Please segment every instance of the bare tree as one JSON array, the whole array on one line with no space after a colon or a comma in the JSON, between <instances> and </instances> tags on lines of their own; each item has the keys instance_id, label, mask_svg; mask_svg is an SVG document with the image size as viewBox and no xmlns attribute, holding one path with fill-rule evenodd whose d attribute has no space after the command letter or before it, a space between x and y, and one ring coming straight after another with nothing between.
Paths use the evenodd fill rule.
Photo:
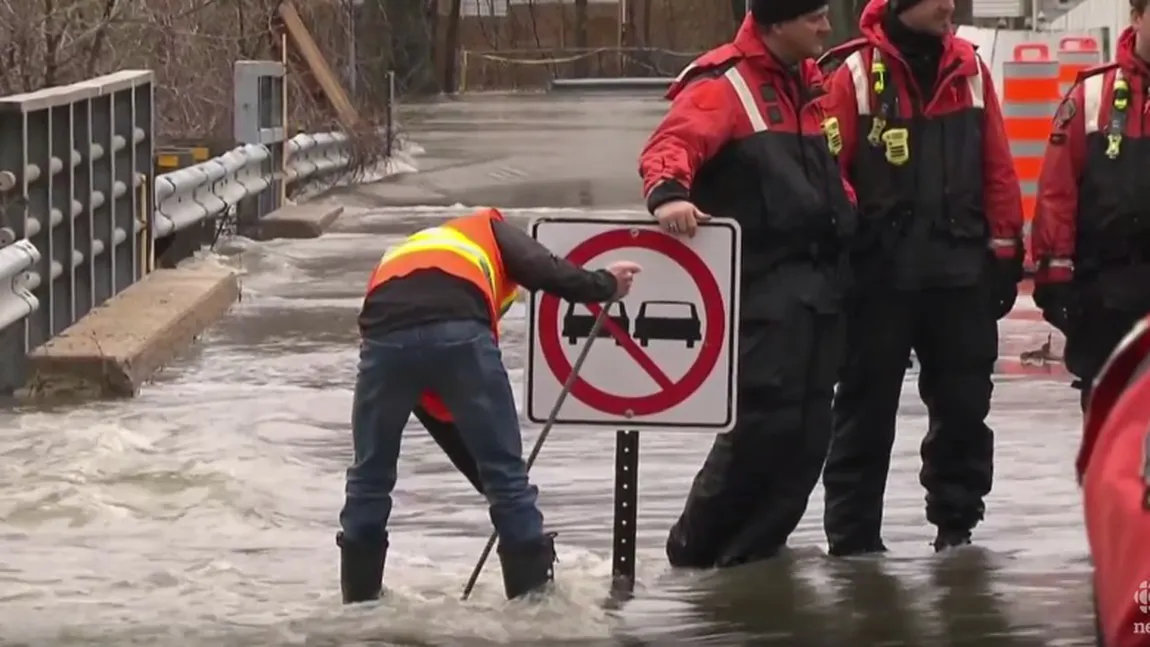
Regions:
<instances>
[{"instance_id":1,"label":"bare tree","mask_svg":"<svg viewBox=\"0 0 1150 647\"><path fill-rule=\"evenodd\" d=\"M540 51L543 49L539 33L538 17L534 0L527 0L526 4L531 26L531 33L533 37L535 48Z\"/></svg>"},{"instance_id":2,"label":"bare tree","mask_svg":"<svg viewBox=\"0 0 1150 647\"><path fill-rule=\"evenodd\" d=\"M229 149L234 143L232 128L234 62L246 59L280 60L279 39L273 32L273 20L279 0L0 0L0 94L20 93L73 82L122 69L152 69L156 74L155 119L159 143L188 142ZM333 3L300 3L304 19L323 51L334 63L346 54L347 14ZM307 91L296 73L289 75L289 122L308 130L331 128L335 121L326 100ZM369 103L361 109L369 114Z\"/></svg>"},{"instance_id":3,"label":"bare tree","mask_svg":"<svg viewBox=\"0 0 1150 647\"><path fill-rule=\"evenodd\" d=\"M974 11L973 0L956 0L955 5L954 19L956 24L963 25L972 25L974 22Z\"/></svg>"},{"instance_id":4,"label":"bare tree","mask_svg":"<svg viewBox=\"0 0 1150 647\"><path fill-rule=\"evenodd\" d=\"M581 51L589 50L588 16L588 0L574 0L574 34L575 48ZM584 58L579 58L574 65L574 74L576 78L585 78L588 74L588 61Z\"/></svg>"},{"instance_id":5,"label":"bare tree","mask_svg":"<svg viewBox=\"0 0 1150 647\"><path fill-rule=\"evenodd\" d=\"M434 46L432 40L432 24L438 12L429 10L429 3L424 0L366 0L380 5L385 25L381 26L380 33L389 34L391 65L403 89L416 93L429 93L439 91L434 66Z\"/></svg>"},{"instance_id":6,"label":"bare tree","mask_svg":"<svg viewBox=\"0 0 1150 647\"><path fill-rule=\"evenodd\" d=\"M456 71L456 61L459 54L459 35L462 6L462 0L451 0L445 35L445 53L443 81L443 89L447 92L454 92L457 86Z\"/></svg>"},{"instance_id":7,"label":"bare tree","mask_svg":"<svg viewBox=\"0 0 1150 647\"><path fill-rule=\"evenodd\" d=\"M500 32L499 26L499 22L503 20L510 20L509 16L497 17L498 15L495 9L495 0L484 0L487 10L486 15L477 16L476 24L485 41L490 49L499 49L500 44L491 34ZM499 1L506 3L506 0ZM481 11L480 14L485 13Z\"/></svg>"},{"instance_id":8,"label":"bare tree","mask_svg":"<svg viewBox=\"0 0 1150 647\"><path fill-rule=\"evenodd\" d=\"M858 35L858 19L868 0L835 0L830 4L831 14L831 24L833 31L832 39L834 44L844 42Z\"/></svg>"}]
</instances>

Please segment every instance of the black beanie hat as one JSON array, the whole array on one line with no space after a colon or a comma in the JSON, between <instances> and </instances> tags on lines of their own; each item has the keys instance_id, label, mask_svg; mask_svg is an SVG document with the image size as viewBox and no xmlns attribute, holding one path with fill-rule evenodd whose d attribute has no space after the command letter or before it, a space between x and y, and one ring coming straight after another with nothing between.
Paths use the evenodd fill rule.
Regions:
<instances>
[{"instance_id":1,"label":"black beanie hat","mask_svg":"<svg viewBox=\"0 0 1150 647\"><path fill-rule=\"evenodd\" d=\"M892 13L897 14L909 9L920 3L923 0L888 0L888 8Z\"/></svg>"},{"instance_id":2,"label":"black beanie hat","mask_svg":"<svg viewBox=\"0 0 1150 647\"><path fill-rule=\"evenodd\" d=\"M751 13L755 22L762 26L769 26L796 19L806 14L822 9L828 5L828 0L751 0Z\"/></svg>"}]
</instances>

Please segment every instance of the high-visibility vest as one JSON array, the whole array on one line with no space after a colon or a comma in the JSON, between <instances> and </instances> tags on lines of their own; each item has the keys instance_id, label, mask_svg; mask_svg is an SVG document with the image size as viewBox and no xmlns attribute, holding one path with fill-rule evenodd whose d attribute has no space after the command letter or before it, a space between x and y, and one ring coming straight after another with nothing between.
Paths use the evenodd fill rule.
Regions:
<instances>
[{"instance_id":1,"label":"high-visibility vest","mask_svg":"<svg viewBox=\"0 0 1150 647\"><path fill-rule=\"evenodd\" d=\"M507 276L491 225L493 220L503 220L503 216L497 209L487 208L470 215L454 219L442 225L419 231L385 253L369 280L367 290L368 294L387 281L404 277L420 270L434 269L471 282L483 293L489 309L492 331L497 343L499 338L499 321L517 299L518 285ZM420 405L435 418L444 421L452 421L449 412L437 396L428 392L421 396Z\"/></svg>"}]
</instances>

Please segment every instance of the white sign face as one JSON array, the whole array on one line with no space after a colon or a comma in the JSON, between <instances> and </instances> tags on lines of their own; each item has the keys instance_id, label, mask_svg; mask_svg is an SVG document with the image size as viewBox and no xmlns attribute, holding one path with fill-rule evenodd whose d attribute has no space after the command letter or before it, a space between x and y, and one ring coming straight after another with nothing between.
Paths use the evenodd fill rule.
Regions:
<instances>
[{"instance_id":1,"label":"white sign face","mask_svg":"<svg viewBox=\"0 0 1150 647\"><path fill-rule=\"evenodd\" d=\"M525 398L528 419L545 424L566 382L571 381L570 391L555 419L555 424L609 427L622 430L658 428L688 430L729 431L735 423L741 228L731 219L713 219L702 225L694 238L677 238L661 232L653 219L541 218L531 224L531 235L555 254L587 269L601 269L616 261L634 261L643 267L628 297L609 305L607 316L579 372L572 378L573 369L604 304L573 304L540 292L532 294L529 310L529 347Z\"/></svg>"}]
</instances>

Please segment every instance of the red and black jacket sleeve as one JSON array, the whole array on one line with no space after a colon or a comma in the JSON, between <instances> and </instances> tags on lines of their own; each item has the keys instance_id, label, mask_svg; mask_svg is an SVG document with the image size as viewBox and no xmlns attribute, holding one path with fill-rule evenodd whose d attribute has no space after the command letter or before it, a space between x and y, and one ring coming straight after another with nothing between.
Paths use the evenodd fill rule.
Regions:
<instances>
[{"instance_id":1,"label":"red and black jacket sleeve","mask_svg":"<svg viewBox=\"0 0 1150 647\"><path fill-rule=\"evenodd\" d=\"M1021 189L1013 161L1000 102L995 89L992 73L981 59L976 57L976 64L980 66L983 89L984 118L983 139L983 187L985 199L985 212L990 231L991 248L999 258L1021 258L1021 247L1023 224Z\"/></svg>"},{"instance_id":2,"label":"red and black jacket sleeve","mask_svg":"<svg viewBox=\"0 0 1150 647\"><path fill-rule=\"evenodd\" d=\"M1077 107L1083 105L1083 87L1080 82L1072 88L1057 112L1045 150L1037 190L1037 202L1032 228L1032 251L1038 266L1034 281L1041 283L1064 282L1072 279L1076 232L1076 220L1079 192L1079 183L1083 172L1086 155L1085 117Z\"/></svg>"},{"instance_id":3,"label":"red and black jacket sleeve","mask_svg":"<svg viewBox=\"0 0 1150 647\"><path fill-rule=\"evenodd\" d=\"M689 199L691 184L699 168L722 148L732 136L739 108L737 100L729 85L722 77L702 72L674 96L670 109L649 138L640 156L639 165L647 208L652 213L661 205L672 201Z\"/></svg>"}]
</instances>

